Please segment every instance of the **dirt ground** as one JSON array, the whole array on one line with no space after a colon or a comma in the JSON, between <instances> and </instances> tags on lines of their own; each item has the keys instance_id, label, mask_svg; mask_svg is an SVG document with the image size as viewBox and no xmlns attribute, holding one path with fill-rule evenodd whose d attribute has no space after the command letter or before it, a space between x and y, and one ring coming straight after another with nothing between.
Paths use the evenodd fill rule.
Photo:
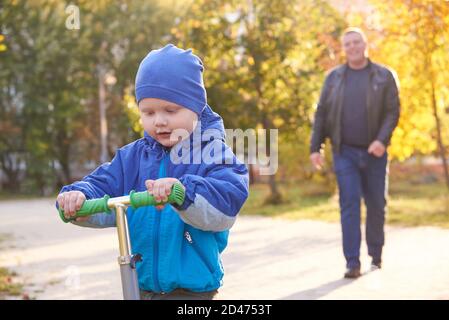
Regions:
<instances>
[{"instance_id":1,"label":"dirt ground","mask_svg":"<svg viewBox=\"0 0 449 320\"><path fill-rule=\"evenodd\" d=\"M361 253L363 276L356 280L342 279L345 262L342 254L340 225L315 221L292 221L267 218L241 216L231 231L228 246L222 258L225 270L224 284L220 291L218 299L449 299L449 230L430 227L408 228L387 227L383 270L369 271L369 260L364 243ZM0 243L0 265L17 272L20 280L25 284L24 290L32 299L122 299L119 269L117 264L118 248L116 229L90 229L62 223L54 207L54 199L0 202L0 234L4 240Z\"/></svg>"}]
</instances>

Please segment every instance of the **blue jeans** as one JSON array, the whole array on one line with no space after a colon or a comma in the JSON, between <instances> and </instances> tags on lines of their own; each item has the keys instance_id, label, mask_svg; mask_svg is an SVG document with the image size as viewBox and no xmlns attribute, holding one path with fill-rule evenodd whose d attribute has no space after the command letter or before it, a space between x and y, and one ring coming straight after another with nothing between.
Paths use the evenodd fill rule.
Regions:
<instances>
[{"instance_id":1,"label":"blue jeans","mask_svg":"<svg viewBox=\"0 0 449 320\"><path fill-rule=\"evenodd\" d=\"M346 260L348 268L360 267L360 262L359 258L360 254L361 236L361 215L360 211L361 203L361 199L363 196L367 208L366 227L366 240L368 248L368 253L374 260L380 260L384 243L384 225L385 217L386 197L388 190L388 171L387 167L388 159L387 153L379 158L369 154L366 148L360 148L344 145L342 145L339 155L335 151L333 155L334 161L334 169L337 177L341 215L341 221L343 237L343 250Z\"/></svg>"}]
</instances>

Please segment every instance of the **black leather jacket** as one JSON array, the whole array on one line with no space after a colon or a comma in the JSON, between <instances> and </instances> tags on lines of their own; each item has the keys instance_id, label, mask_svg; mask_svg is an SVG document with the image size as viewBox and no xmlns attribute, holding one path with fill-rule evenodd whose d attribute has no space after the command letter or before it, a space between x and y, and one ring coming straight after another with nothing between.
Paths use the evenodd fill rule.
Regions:
<instances>
[{"instance_id":1,"label":"black leather jacket","mask_svg":"<svg viewBox=\"0 0 449 320\"><path fill-rule=\"evenodd\" d=\"M392 72L388 68L372 62L368 60L370 70L369 85L367 94L368 132L370 141L379 140L386 146L389 144L393 131L397 125L400 113L400 104L398 90L398 86ZM328 136L331 140L333 150L338 153L340 151L341 139L341 121L344 87L344 76L348 66L345 64L337 67L330 71L324 82L313 125L310 149L311 153L320 151L323 143Z\"/></svg>"}]
</instances>

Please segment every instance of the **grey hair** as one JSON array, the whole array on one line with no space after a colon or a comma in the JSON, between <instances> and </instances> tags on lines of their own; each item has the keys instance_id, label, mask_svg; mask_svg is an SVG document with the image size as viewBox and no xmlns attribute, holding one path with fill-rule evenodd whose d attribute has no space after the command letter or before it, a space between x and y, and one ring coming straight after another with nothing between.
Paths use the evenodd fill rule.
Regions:
<instances>
[{"instance_id":1,"label":"grey hair","mask_svg":"<svg viewBox=\"0 0 449 320\"><path fill-rule=\"evenodd\" d=\"M348 34L351 33L355 33L360 35L365 43L367 43L367 38L365 34L362 30L362 29L355 27L349 27L344 30L342 35L341 38L341 42L343 42L343 38Z\"/></svg>"}]
</instances>

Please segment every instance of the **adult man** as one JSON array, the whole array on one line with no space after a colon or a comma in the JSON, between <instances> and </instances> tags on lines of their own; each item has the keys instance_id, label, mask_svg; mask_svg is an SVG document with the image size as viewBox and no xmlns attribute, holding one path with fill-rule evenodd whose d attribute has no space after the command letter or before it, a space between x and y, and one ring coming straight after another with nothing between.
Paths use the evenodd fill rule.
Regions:
<instances>
[{"instance_id":1,"label":"adult man","mask_svg":"<svg viewBox=\"0 0 449 320\"><path fill-rule=\"evenodd\" d=\"M315 168L319 169L323 166L322 145L327 136L331 139L333 153L334 167L338 182L343 240L343 248L347 268L344 278L356 278L360 276L360 245L361 241L360 218L360 203L363 196L367 208L366 229L366 240L369 254L372 258L372 268L381 268L382 250L384 243L384 227L387 187L387 166L388 160L386 149L398 120L400 107L397 84L393 73L385 67L372 62L368 57L366 36L359 28L350 28L343 31L342 42L347 62L333 69L326 78L316 112L311 141L311 161Z\"/></svg>"}]
</instances>

